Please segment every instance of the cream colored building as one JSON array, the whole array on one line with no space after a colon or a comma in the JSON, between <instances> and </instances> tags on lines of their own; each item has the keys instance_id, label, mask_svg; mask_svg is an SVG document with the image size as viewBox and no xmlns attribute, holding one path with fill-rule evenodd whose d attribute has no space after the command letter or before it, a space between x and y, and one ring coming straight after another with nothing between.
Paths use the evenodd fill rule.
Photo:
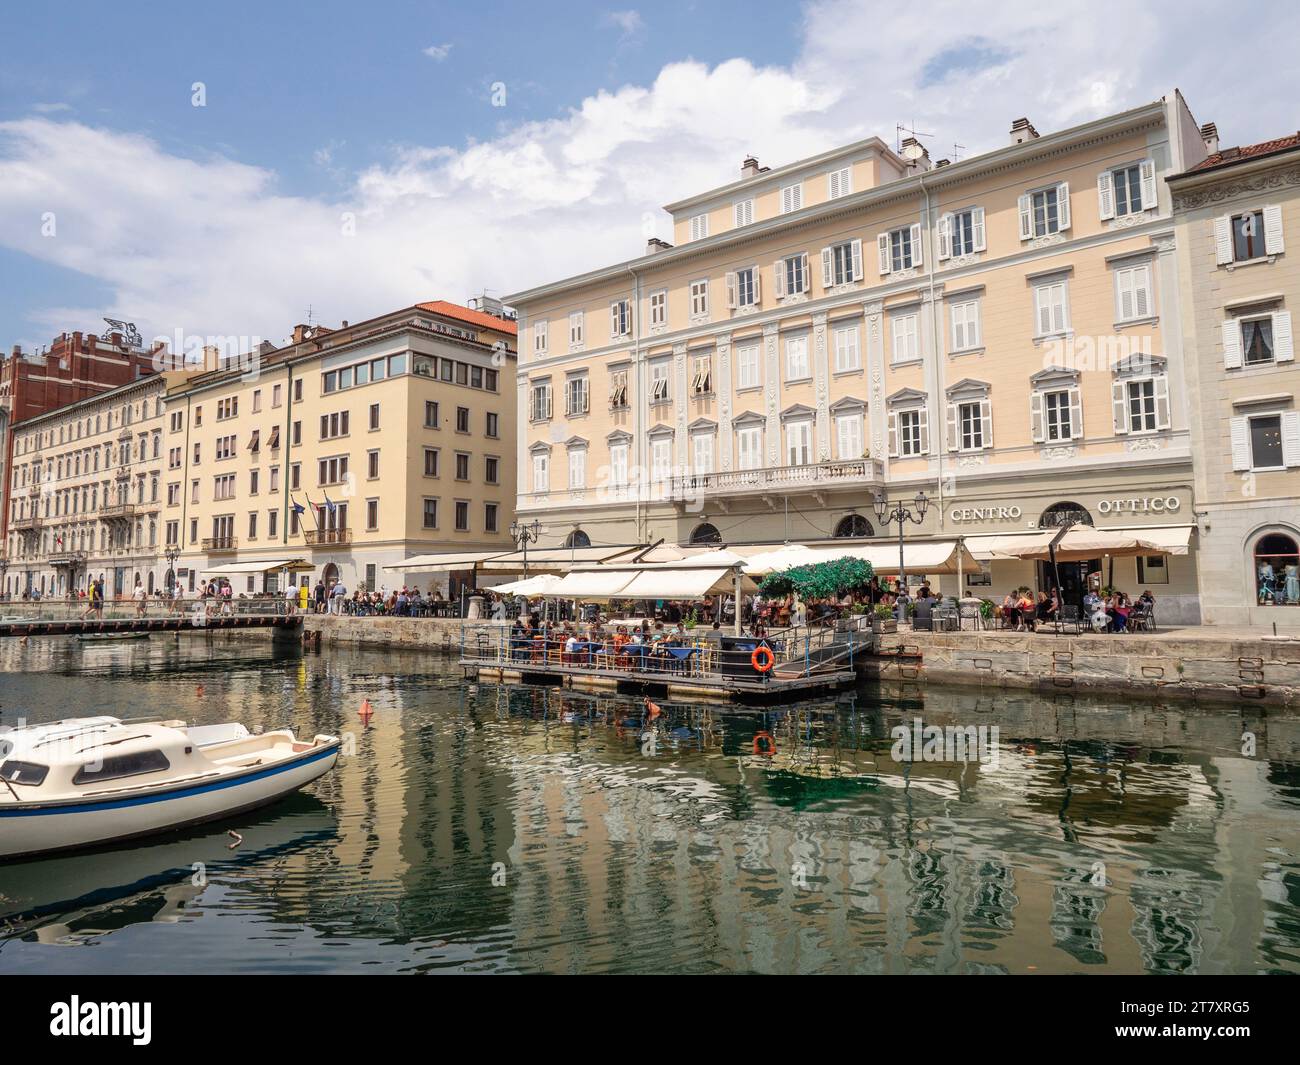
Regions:
<instances>
[{"instance_id":1,"label":"cream colored building","mask_svg":"<svg viewBox=\"0 0 1300 1065\"><path fill-rule=\"evenodd\" d=\"M164 544L178 551L177 577L189 589L209 575L237 564L245 570L229 577L237 594L276 590L280 570L252 571L256 565L294 559L312 564L298 578L308 583L343 581L346 590L430 584L428 576L384 569L413 555L454 548L509 548L516 487L513 460L515 409L509 390L515 360L513 320L438 300L339 328L297 326L292 344L277 349L265 344L253 361L200 374L177 384L166 393L162 518Z\"/></svg>"},{"instance_id":2,"label":"cream colored building","mask_svg":"<svg viewBox=\"0 0 1300 1065\"><path fill-rule=\"evenodd\" d=\"M1106 527L1146 529L1179 552L1114 562L1114 584L1131 593L1152 587L1162 620L1198 620L1190 433L1171 200L1164 179L1205 159L1207 147L1181 94L1042 137L1026 119L1015 120L1006 147L957 162L935 162L913 141L896 152L876 137L771 170L747 158L736 181L669 205L675 244L652 240L646 255L506 297L520 314L519 415L520 521L541 520L549 542L811 542L841 536L896 538L897 527L877 528L871 498L910 499L923 489L934 504L908 538L967 538L978 558L995 538L1026 532L1067 518ZM993 561L960 591L999 596L1019 582L1042 587L1053 579L1035 562ZM1097 559L1059 575L1071 598L1102 568ZM957 593L955 576L939 585Z\"/></svg>"},{"instance_id":3,"label":"cream colored building","mask_svg":"<svg viewBox=\"0 0 1300 1065\"><path fill-rule=\"evenodd\" d=\"M1292 318L1300 303L1300 133L1259 145L1217 150L1217 130L1205 128L1214 152L1198 165L1170 178L1183 286L1183 324L1196 458L1195 499L1202 548L1199 557L1202 604L1207 622L1300 625L1300 383L1295 357Z\"/></svg>"},{"instance_id":4,"label":"cream colored building","mask_svg":"<svg viewBox=\"0 0 1300 1065\"><path fill-rule=\"evenodd\" d=\"M150 593L162 588L165 565L161 551L161 510L164 377L155 374L15 425L7 551L4 591L11 598L38 592L42 596L63 596L86 588L88 579L104 576L106 596L130 596L138 583Z\"/></svg>"}]
</instances>

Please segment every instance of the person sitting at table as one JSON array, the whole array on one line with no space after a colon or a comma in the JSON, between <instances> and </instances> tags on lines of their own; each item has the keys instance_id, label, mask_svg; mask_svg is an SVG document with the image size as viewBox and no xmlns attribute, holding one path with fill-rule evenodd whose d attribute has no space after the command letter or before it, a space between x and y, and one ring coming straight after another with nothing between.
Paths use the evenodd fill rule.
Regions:
<instances>
[{"instance_id":1,"label":"person sitting at table","mask_svg":"<svg viewBox=\"0 0 1300 1065\"><path fill-rule=\"evenodd\" d=\"M1035 606L1035 616L1036 626L1042 626L1052 623L1056 620L1057 609L1054 600L1044 591L1040 591Z\"/></svg>"},{"instance_id":2,"label":"person sitting at table","mask_svg":"<svg viewBox=\"0 0 1300 1065\"><path fill-rule=\"evenodd\" d=\"M913 628L920 631L925 631L933 628L933 608L936 602L927 594L929 589L923 586L922 594L916 599L913 616Z\"/></svg>"},{"instance_id":3,"label":"person sitting at table","mask_svg":"<svg viewBox=\"0 0 1300 1065\"><path fill-rule=\"evenodd\" d=\"M1033 631L1035 627L1035 603L1029 588L1022 588L1016 602L1019 617L1022 628L1028 631Z\"/></svg>"},{"instance_id":4,"label":"person sitting at table","mask_svg":"<svg viewBox=\"0 0 1300 1065\"><path fill-rule=\"evenodd\" d=\"M1017 597L1015 591L1009 591L1002 601L1001 608L1006 627L1015 628L1019 626L1019 609L1017 603Z\"/></svg>"},{"instance_id":5,"label":"person sitting at table","mask_svg":"<svg viewBox=\"0 0 1300 1065\"><path fill-rule=\"evenodd\" d=\"M564 641L564 655L563 660L567 663L573 663L577 661L578 657L580 644L576 634L570 630L567 635Z\"/></svg>"},{"instance_id":6,"label":"person sitting at table","mask_svg":"<svg viewBox=\"0 0 1300 1065\"><path fill-rule=\"evenodd\" d=\"M1132 609L1125 593L1116 590L1107 613L1112 622L1112 631L1117 633L1126 631L1127 626L1127 618Z\"/></svg>"}]
</instances>

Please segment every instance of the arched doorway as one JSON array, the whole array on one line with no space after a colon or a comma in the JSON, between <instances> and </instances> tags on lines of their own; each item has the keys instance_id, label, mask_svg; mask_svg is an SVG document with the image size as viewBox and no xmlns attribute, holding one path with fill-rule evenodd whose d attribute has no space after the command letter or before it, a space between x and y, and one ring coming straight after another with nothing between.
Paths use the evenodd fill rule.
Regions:
<instances>
[{"instance_id":1,"label":"arched doorway","mask_svg":"<svg viewBox=\"0 0 1300 1065\"><path fill-rule=\"evenodd\" d=\"M165 572L164 585L168 592L170 593L175 586L176 578L174 569L170 568Z\"/></svg>"},{"instance_id":2,"label":"arched doorway","mask_svg":"<svg viewBox=\"0 0 1300 1065\"><path fill-rule=\"evenodd\" d=\"M147 593L152 596L155 591L155 576L152 570L150 571L147 580Z\"/></svg>"},{"instance_id":3,"label":"arched doorway","mask_svg":"<svg viewBox=\"0 0 1300 1065\"><path fill-rule=\"evenodd\" d=\"M569 548L583 548L591 546L590 536L580 529L569 533L564 542L564 547Z\"/></svg>"},{"instance_id":4,"label":"arched doorway","mask_svg":"<svg viewBox=\"0 0 1300 1065\"><path fill-rule=\"evenodd\" d=\"M1295 537L1281 532L1264 533L1256 542L1253 553L1256 601L1260 605L1300 605L1300 548Z\"/></svg>"},{"instance_id":5,"label":"arched doorway","mask_svg":"<svg viewBox=\"0 0 1300 1065\"><path fill-rule=\"evenodd\" d=\"M692 531L690 538L690 545L711 545L720 544L722 540L719 530L713 524L705 522L699 525Z\"/></svg>"},{"instance_id":6,"label":"arched doorway","mask_svg":"<svg viewBox=\"0 0 1300 1065\"><path fill-rule=\"evenodd\" d=\"M1102 585L1101 557L1084 561L1058 562L1054 567L1050 561L1037 562L1037 579L1039 589L1050 592L1054 588L1059 589L1062 603L1081 607L1090 585L1098 588ZM1059 529L1074 525L1094 526L1093 518L1086 508L1074 501L1061 501L1047 508L1041 513L1038 524L1040 529Z\"/></svg>"},{"instance_id":7,"label":"arched doorway","mask_svg":"<svg viewBox=\"0 0 1300 1065\"><path fill-rule=\"evenodd\" d=\"M875 535L872 525L864 516L857 514L849 514L842 518L837 524L833 534L834 538L856 538L869 537Z\"/></svg>"},{"instance_id":8,"label":"arched doorway","mask_svg":"<svg viewBox=\"0 0 1300 1065\"><path fill-rule=\"evenodd\" d=\"M1066 525L1080 524L1092 526L1094 522L1089 512L1081 504L1066 501L1057 503L1045 509L1040 516L1038 525L1040 529L1057 528Z\"/></svg>"},{"instance_id":9,"label":"arched doorway","mask_svg":"<svg viewBox=\"0 0 1300 1065\"><path fill-rule=\"evenodd\" d=\"M339 570L336 564L330 563L324 567L322 576L327 592L332 589L339 579Z\"/></svg>"}]
</instances>

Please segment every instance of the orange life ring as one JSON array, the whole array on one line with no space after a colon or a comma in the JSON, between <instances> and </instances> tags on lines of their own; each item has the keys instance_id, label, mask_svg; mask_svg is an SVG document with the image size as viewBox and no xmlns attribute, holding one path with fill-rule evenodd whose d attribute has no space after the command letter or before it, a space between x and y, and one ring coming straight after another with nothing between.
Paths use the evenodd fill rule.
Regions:
<instances>
[{"instance_id":1,"label":"orange life ring","mask_svg":"<svg viewBox=\"0 0 1300 1065\"><path fill-rule=\"evenodd\" d=\"M777 751L775 741L771 734L765 731L760 731L753 737L753 752L754 756L773 757Z\"/></svg>"},{"instance_id":2,"label":"orange life ring","mask_svg":"<svg viewBox=\"0 0 1300 1065\"><path fill-rule=\"evenodd\" d=\"M775 659L773 652L768 647L761 645L756 647L751 654L751 664L756 671L760 673L767 673L774 667ZM760 664L760 658L761 658L764 664Z\"/></svg>"}]
</instances>

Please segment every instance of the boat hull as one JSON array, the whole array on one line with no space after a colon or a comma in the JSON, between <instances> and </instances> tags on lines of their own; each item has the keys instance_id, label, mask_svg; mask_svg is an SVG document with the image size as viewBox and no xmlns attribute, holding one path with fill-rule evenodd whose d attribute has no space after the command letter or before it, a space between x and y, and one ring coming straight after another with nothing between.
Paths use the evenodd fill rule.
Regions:
<instances>
[{"instance_id":1,"label":"boat hull","mask_svg":"<svg viewBox=\"0 0 1300 1065\"><path fill-rule=\"evenodd\" d=\"M273 803L328 773L338 760L339 740L330 744L311 749L282 763L261 769L168 788L121 792L90 801L35 803L0 807L0 862L100 845L167 832L233 815Z\"/></svg>"}]
</instances>

